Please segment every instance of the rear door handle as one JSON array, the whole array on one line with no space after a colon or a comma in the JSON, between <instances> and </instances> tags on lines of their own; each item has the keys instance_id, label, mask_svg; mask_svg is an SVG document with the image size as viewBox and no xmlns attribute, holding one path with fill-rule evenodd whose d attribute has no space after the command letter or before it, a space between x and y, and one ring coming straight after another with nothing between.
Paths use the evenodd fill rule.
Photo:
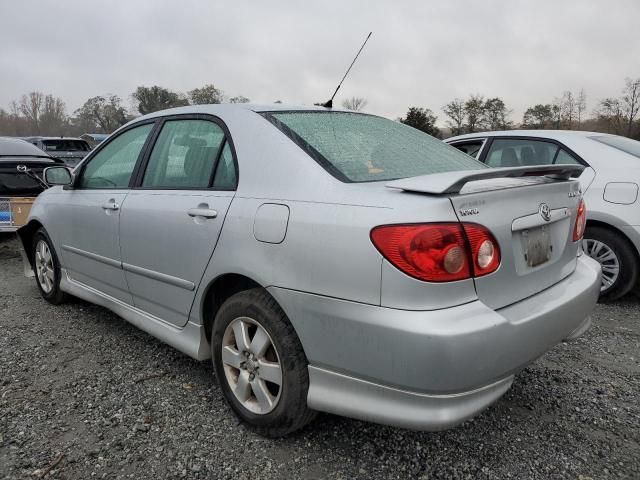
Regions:
<instances>
[{"instance_id":1,"label":"rear door handle","mask_svg":"<svg viewBox=\"0 0 640 480\"><path fill-rule=\"evenodd\" d=\"M189 216L194 217L216 218L218 214L219 213L215 210L207 208L192 208L187 211L187 212Z\"/></svg>"},{"instance_id":2,"label":"rear door handle","mask_svg":"<svg viewBox=\"0 0 640 480\"><path fill-rule=\"evenodd\" d=\"M111 200L102 204L102 208L105 210L110 210L115 211L119 210L120 207L118 203L117 203L113 200Z\"/></svg>"}]
</instances>

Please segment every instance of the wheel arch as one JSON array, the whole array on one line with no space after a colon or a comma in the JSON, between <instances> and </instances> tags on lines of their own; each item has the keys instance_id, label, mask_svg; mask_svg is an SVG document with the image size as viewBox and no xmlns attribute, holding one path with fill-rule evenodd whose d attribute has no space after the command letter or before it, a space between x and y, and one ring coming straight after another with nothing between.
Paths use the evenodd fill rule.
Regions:
<instances>
[{"instance_id":1,"label":"wheel arch","mask_svg":"<svg viewBox=\"0 0 640 480\"><path fill-rule=\"evenodd\" d=\"M17 230L17 234L22 244L25 253L31 267L33 268L33 255L32 248L33 238L36 232L44 226L37 220L30 220L27 224Z\"/></svg>"},{"instance_id":2,"label":"wheel arch","mask_svg":"<svg viewBox=\"0 0 640 480\"><path fill-rule=\"evenodd\" d=\"M601 228L606 229L617 235L625 241L631 246L637 261L640 261L640 253L634 243L631 239L624 231L617 227L609 223L599 220L591 219L587 219L586 226L587 228L592 227L597 227Z\"/></svg>"},{"instance_id":3,"label":"wheel arch","mask_svg":"<svg viewBox=\"0 0 640 480\"><path fill-rule=\"evenodd\" d=\"M218 276L208 284L202 297L201 308L201 320L205 330L205 335L208 342L211 342L211 337L213 322L218 311L224 302L233 295L237 293L255 288L265 288L256 281L246 275L235 273L226 273Z\"/></svg>"},{"instance_id":4,"label":"wheel arch","mask_svg":"<svg viewBox=\"0 0 640 480\"><path fill-rule=\"evenodd\" d=\"M208 284L202 297L200 317L204 330L206 340L210 345L214 319L217 313L224 302L233 295L240 292L257 288L264 290L278 305L286 314L293 329L301 342L303 350L306 356L306 350L301 338L297 330L295 322L288 313L284 305L276 298L272 294L267 288L248 276L243 274L235 273L226 273L218 276Z\"/></svg>"},{"instance_id":5,"label":"wheel arch","mask_svg":"<svg viewBox=\"0 0 640 480\"><path fill-rule=\"evenodd\" d=\"M596 227L608 230L616 235L620 238L630 246L633 253L636 264L636 267L640 267L640 253L638 249L634 243L628 235L624 231L609 223L599 220L591 219L587 219L586 226L587 230L590 227Z\"/></svg>"}]
</instances>

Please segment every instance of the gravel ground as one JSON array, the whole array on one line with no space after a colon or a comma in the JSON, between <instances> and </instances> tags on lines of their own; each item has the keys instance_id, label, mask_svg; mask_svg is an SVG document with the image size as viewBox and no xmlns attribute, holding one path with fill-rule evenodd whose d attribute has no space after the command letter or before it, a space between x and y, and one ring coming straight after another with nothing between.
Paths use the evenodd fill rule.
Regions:
<instances>
[{"instance_id":1,"label":"gravel ground","mask_svg":"<svg viewBox=\"0 0 640 480\"><path fill-rule=\"evenodd\" d=\"M79 301L55 308L41 300L33 279L23 278L16 240L6 236L0 239L0 477L5 478L200 478L296 478L367 479L390 478L640 478L640 325L638 300L633 297L612 305L598 305L594 315L595 326L576 343L562 344L520 374L511 390L485 413L455 429L437 433L413 432L322 414L302 432L281 440L269 440L256 436L240 426L223 399L208 362L198 363L137 330L105 309Z\"/></svg>"}]
</instances>

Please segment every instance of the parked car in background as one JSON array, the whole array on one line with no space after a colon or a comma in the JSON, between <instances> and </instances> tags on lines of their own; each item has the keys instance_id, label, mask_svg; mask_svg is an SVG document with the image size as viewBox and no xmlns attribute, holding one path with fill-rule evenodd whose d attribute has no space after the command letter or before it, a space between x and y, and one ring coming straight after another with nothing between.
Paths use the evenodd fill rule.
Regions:
<instances>
[{"instance_id":1,"label":"parked car in background","mask_svg":"<svg viewBox=\"0 0 640 480\"><path fill-rule=\"evenodd\" d=\"M108 134L94 133L87 133L80 135L80 139L87 141L91 148L94 148L103 141L109 136Z\"/></svg>"},{"instance_id":2,"label":"parked car in background","mask_svg":"<svg viewBox=\"0 0 640 480\"><path fill-rule=\"evenodd\" d=\"M27 225L19 231L43 298L56 305L70 294L109 308L132 323L196 359L211 358L223 396L240 419L264 436L282 436L307 424L317 410L414 429L435 430L451 427L483 410L509 389L517 372L561 341L579 337L590 325L589 315L600 292L600 265L579 251L586 216L577 181L569 178L583 169L580 165L494 170L410 126L371 115L317 107L259 106L242 104L189 106L142 116L114 133L72 173L64 167L46 169L47 182L56 184L37 199Z\"/></svg>"},{"instance_id":3,"label":"parked car in background","mask_svg":"<svg viewBox=\"0 0 640 480\"><path fill-rule=\"evenodd\" d=\"M13 232L26 223L30 208L36 196L45 189L44 184L40 179L44 168L62 164L62 162L54 159L41 150L22 140L14 138L0 137L0 232Z\"/></svg>"},{"instance_id":4,"label":"parked car in background","mask_svg":"<svg viewBox=\"0 0 640 480\"><path fill-rule=\"evenodd\" d=\"M24 139L47 153L52 157L60 159L68 166L73 168L88 154L91 149L90 145L84 139L69 137L25 137Z\"/></svg>"},{"instance_id":5,"label":"parked car in background","mask_svg":"<svg viewBox=\"0 0 640 480\"><path fill-rule=\"evenodd\" d=\"M515 130L513 131L483 132L447 138L446 142L491 167L510 167L558 164L583 165L585 169L579 178L587 207L587 226L583 242L584 251L602 265L601 299L614 300L628 293L638 282L640 250L640 206L638 202L638 190L640 182L640 142L620 136L591 132L551 130Z\"/></svg>"}]
</instances>

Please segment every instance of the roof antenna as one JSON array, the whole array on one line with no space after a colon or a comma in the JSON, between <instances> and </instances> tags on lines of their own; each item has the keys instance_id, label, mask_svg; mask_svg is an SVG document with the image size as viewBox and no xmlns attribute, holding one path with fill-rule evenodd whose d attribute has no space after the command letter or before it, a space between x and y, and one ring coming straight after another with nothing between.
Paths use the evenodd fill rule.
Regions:
<instances>
[{"instance_id":1,"label":"roof antenna","mask_svg":"<svg viewBox=\"0 0 640 480\"><path fill-rule=\"evenodd\" d=\"M358 51L355 57L348 68L342 79L338 85L332 96L326 103L320 104L315 104L327 108L332 108L333 104L333 100L345 79L346 78L361 52L372 34L370 31L364 42Z\"/></svg>"}]
</instances>

